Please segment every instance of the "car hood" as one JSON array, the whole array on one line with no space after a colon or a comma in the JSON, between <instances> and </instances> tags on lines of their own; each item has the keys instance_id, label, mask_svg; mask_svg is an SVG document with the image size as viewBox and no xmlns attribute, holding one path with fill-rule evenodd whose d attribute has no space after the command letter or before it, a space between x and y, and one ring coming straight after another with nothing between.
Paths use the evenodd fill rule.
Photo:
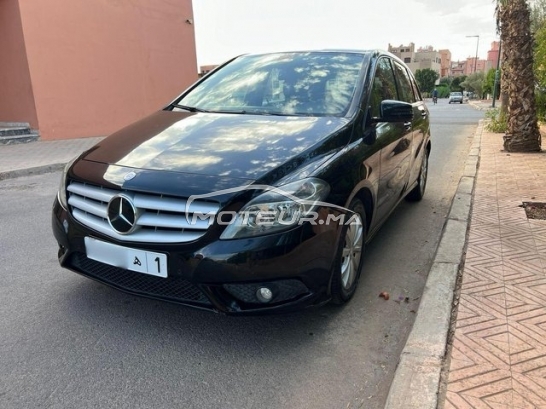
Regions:
<instances>
[{"instance_id":1,"label":"car hood","mask_svg":"<svg viewBox=\"0 0 546 409\"><path fill-rule=\"evenodd\" d=\"M159 111L109 136L85 154L82 159L127 168L146 170L158 170L252 180L256 180L301 154L323 139L336 132L349 122L348 118L326 117L307 117L271 116L240 114L198 113ZM299 166L306 161L298 161Z\"/></svg>"}]
</instances>

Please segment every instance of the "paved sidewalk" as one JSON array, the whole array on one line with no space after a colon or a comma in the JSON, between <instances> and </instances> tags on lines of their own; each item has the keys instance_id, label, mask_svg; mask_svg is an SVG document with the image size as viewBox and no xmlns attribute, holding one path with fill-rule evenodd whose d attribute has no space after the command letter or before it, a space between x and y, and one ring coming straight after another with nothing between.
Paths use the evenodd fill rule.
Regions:
<instances>
[{"instance_id":1,"label":"paved sidewalk","mask_svg":"<svg viewBox=\"0 0 546 409\"><path fill-rule=\"evenodd\" d=\"M22 144L0 145L0 180L15 177L58 170L63 168L66 163L84 151L103 139L103 137L92 137L88 138L48 141L40 141Z\"/></svg>"},{"instance_id":2,"label":"paved sidewalk","mask_svg":"<svg viewBox=\"0 0 546 409\"><path fill-rule=\"evenodd\" d=\"M416 319L401 356L386 404L387 409L546 408L546 220L528 219L521 202L546 202L546 152L522 154L504 152L502 135L484 131L483 120L476 132L463 176L458 186L423 294ZM454 298L457 276L461 277L460 293ZM452 305L457 305L457 315L452 315Z\"/></svg>"},{"instance_id":3,"label":"paved sidewalk","mask_svg":"<svg viewBox=\"0 0 546 409\"><path fill-rule=\"evenodd\" d=\"M546 202L546 152L522 154L502 152L502 135L483 132L481 140L480 164L475 187L472 212L452 349L448 356L449 368L445 408L546 408L546 220L527 219L522 202Z\"/></svg>"}]
</instances>

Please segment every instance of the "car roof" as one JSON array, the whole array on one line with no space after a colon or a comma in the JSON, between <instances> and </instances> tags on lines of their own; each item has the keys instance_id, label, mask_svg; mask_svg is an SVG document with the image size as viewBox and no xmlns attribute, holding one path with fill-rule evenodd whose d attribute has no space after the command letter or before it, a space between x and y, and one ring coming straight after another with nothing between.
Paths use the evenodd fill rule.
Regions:
<instances>
[{"instance_id":1,"label":"car roof","mask_svg":"<svg viewBox=\"0 0 546 409\"><path fill-rule=\"evenodd\" d=\"M340 53L357 54L362 55L369 58L383 56L381 55L388 56L398 61L403 63L403 61L395 55L385 50L379 49L345 49L337 48L333 49L305 49L283 50L270 52L258 53L250 53L242 54L235 58L246 56L262 56L278 54L303 53Z\"/></svg>"},{"instance_id":2,"label":"car roof","mask_svg":"<svg viewBox=\"0 0 546 409\"><path fill-rule=\"evenodd\" d=\"M253 53L243 54L244 55L269 55L273 54L306 53L333 53L331 52L339 53L343 53L366 54L371 54L376 53L381 51L379 50L372 50L344 49L295 49L293 50L282 50L270 52L257 53Z\"/></svg>"},{"instance_id":3,"label":"car roof","mask_svg":"<svg viewBox=\"0 0 546 409\"><path fill-rule=\"evenodd\" d=\"M270 52L258 53L250 53L239 55L237 58L244 56L262 56L278 54L303 53L341 53L358 54L364 56L368 60L372 58L376 58L380 56L387 56L397 61L402 64L406 65L400 58L393 54L388 51L380 49L343 49L338 48L334 49L319 49L287 50Z\"/></svg>"}]
</instances>

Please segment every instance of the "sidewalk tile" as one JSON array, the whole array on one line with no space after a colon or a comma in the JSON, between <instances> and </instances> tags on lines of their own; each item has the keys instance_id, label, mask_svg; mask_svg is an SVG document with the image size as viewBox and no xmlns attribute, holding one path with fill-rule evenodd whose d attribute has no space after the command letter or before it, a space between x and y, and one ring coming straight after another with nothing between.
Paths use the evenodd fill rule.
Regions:
<instances>
[{"instance_id":1,"label":"sidewalk tile","mask_svg":"<svg viewBox=\"0 0 546 409\"><path fill-rule=\"evenodd\" d=\"M447 391L443 408L546 408L546 220L529 220L522 205L524 201L546 202L546 179L542 176L546 170L546 152L538 154L515 154L502 151L502 135L483 132L481 140L480 163L473 198L472 213L468 236L454 337L448 360Z\"/></svg>"}]
</instances>

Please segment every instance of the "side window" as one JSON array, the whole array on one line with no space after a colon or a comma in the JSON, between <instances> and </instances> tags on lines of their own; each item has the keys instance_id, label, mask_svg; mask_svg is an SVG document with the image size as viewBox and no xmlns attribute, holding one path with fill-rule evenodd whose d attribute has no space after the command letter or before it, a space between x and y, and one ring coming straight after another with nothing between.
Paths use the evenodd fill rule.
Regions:
<instances>
[{"instance_id":1,"label":"side window","mask_svg":"<svg viewBox=\"0 0 546 409\"><path fill-rule=\"evenodd\" d=\"M405 102L412 103L416 101L415 97L409 76L406 69L399 64L395 62L394 64L400 100Z\"/></svg>"},{"instance_id":2,"label":"side window","mask_svg":"<svg viewBox=\"0 0 546 409\"><path fill-rule=\"evenodd\" d=\"M370 110L371 116L376 118L380 117L380 107L381 101L391 99L397 99L396 85L390 59L386 58L381 58L378 62L374 78L370 100Z\"/></svg>"},{"instance_id":3,"label":"side window","mask_svg":"<svg viewBox=\"0 0 546 409\"><path fill-rule=\"evenodd\" d=\"M418 86L413 76L410 76L410 79L414 90L414 94L416 97L417 101L422 101L423 99L420 93L420 91Z\"/></svg>"}]
</instances>

